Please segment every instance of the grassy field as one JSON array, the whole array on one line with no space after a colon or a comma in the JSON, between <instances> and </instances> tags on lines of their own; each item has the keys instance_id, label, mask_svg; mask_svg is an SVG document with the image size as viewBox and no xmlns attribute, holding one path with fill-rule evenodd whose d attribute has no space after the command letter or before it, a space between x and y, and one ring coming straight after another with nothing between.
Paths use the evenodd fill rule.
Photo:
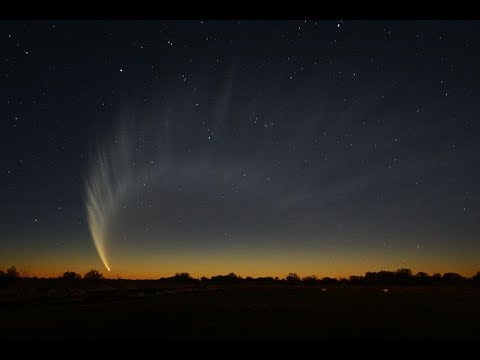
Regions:
<instances>
[{"instance_id":1,"label":"grassy field","mask_svg":"<svg viewBox=\"0 0 480 360\"><path fill-rule=\"evenodd\" d=\"M0 336L5 339L86 338L151 338L174 339L186 338L205 339L210 338L230 339L303 338L326 339L480 339L480 288L447 286L411 287L389 287L389 292L384 292L381 287L350 286L346 287L295 286L281 285L243 285L146 287L131 287L121 290L113 289L86 293L82 292L68 296L52 296L25 301L3 301L0 310Z\"/></svg>"}]
</instances>

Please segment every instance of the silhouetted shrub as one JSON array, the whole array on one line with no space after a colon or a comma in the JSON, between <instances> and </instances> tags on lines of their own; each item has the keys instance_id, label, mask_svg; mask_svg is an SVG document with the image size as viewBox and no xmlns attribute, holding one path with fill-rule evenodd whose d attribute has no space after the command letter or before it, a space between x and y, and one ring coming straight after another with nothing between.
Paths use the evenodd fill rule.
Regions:
<instances>
[{"instance_id":1,"label":"silhouetted shrub","mask_svg":"<svg viewBox=\"0 0 480 360\"><path fill-rule=\"evenodd\" d=\"M294 273L289 273L286 278L286 281L290 283L293 283L300 282L300 278L298 274Z\"/></svg>"},{"instance_id":2,"label":"silhouetted shrub","mask_svg":"<svg viewBox=\"0 0 480 360\"><path fill-rule=\"evenodd\" d=\"M169 278L167 279L169 280L178 283L193 283L198 281L198 280L193 278L188 272L183 272L179 273L176 273L173 277Z\"/></svg>"},{"instance_id":3,"label":"silhouetted shrub","mask_svg":"<svg viewBox=\"0 0 480 360\"><path fill-rule=\"evenodd\" d=\"M6 270L6 277L9 279L16 279L20 277L20 273L17 270L15 266L12 266Z\"/></svg>"},{"instance_id":4,"label":"silhouetted shrub","mask_svg":"<svg viewBox=\"0 0 480 360\"><path fill-rule=\"evenodd\" d=\"M318 278L314 275L310 275L302 278L302 282L306 284L310 284L312 285L318 283Z\"/></svg>"},{"instance_id":5,"label":"silhouetted shrub","mask_svg":"<svg viewBox=\"0 0 480 360\"><path fill-rule=\"evenodd\" d=\"M325 277L320 280L320 282L323 284L334 284L338 282L338 280L334 278L326 277Z\"/></svg>"},{"instance_id":6,"label":"silhouetted shrub","mask_svg":"<svg viewBox=\"0 0 480 360\"><path fill-rule=\"evenodd\" d=\"M64 272L61 278L64 280L79 280L81 279L81 275L72 271L68 271Z\"/></svg>"},{"instance_id":7,"label":"silhouetted shrub","mask_svg":"<svg viewBox=\"0 0 480 360\"><path fill-rule=\"evenodd\" d=\"M412 272L410 269L406 268L401 268L396 270L395 275L395 284L404 284L413 283L413 279Z\"/></svg>"},{"instance_id":8,"label":"silhouetted shrub","mask_svg":"<svg viewBox=\"0 0 480 360\"><path fill-rule=\"evenodd\" d=\"M212 276L210 280L214 282L234 283L238 283L239 282L243 279L235 274L235 273L232 272L227 275L222 275Z\"/></svg>"},{"instance_id":9,"label":"silhouetted shrub","mask_svg":"<svg viewBox=\"0 0 480 360\"><path fill-rule=\"evenodd\" d=\"M414 276L418 279L424 279L429 278L429 277L428 273L423 272L419 272Z\"/></svg>"},{"instance_id":10,"label":"silhouetted shrub","mask_svg":"<svg viewBox=\"0 0 480 360\"><path fill-rule=\"evenodd\" d=\"M100 280L104 278L103 274L97 270L93 269L92 269L86 273L83 278L86 280Z\"/></svg>"},{"instance_id":11,"label":"silhouetted shrub","mask_svg":"<svg viewBox=\"0 0 480 360\"><path fill-rule=\"evenodd\" d=\"M450 272L449 273L445 273L442 277L442 281L447 284L458 284L464 281L465 279L460 275L456 273Z\"/></svg>"},{"instance_id":12,"label":"silhouetted shrub","mask_svg":"<svg viewBox=\"0 0 480 360\"><path fill-rule=\"evenodd\" d=\"M431 278L427 273L423 272L418 272L415 276L415 283L419 285L422 285L431 284L432 282Z\"/></svg>"},{"instance_id":13,"label":"silhouetted shrub","mask_svg":"<svg viewBox=\"0 0 480 360\"><path fill-rule=\"evenodd\" d=\"M5 271L0 271L0 287L6 287L10 285L15 282L20 276L19 272L17 271L15 266L12 266Z\"/></svg>"},{"instance_id":14,"label":"silhouetted shrub","mask_svg":"<svg viewBox=\"0 0 480 360\"><path fill-rule=\"evenodd\" d=\"M436 273L431 276L432 285L433 284L441 284L442 282L442 275L440 273Z\"/></svg>"}]
</instances>

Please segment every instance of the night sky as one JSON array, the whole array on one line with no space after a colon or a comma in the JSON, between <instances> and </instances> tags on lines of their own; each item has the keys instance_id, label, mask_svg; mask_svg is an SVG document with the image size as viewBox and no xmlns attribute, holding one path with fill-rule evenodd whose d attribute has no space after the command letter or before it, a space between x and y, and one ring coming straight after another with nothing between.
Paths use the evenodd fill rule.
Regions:
<instances>
[{"instance_id":1,"label":"night sky","mask_svg":"<svg viewBox=\"0 0 480 360\"><path fill-rule=\"evenodd\" d=\"M34 276L57 276L68 269L82 273L94 267L110 277L155 278L185 271L199 277L232 272L244 276L284 276L288 273L336 277L404 267L431 273L453 271L468 276L480 270L479 167L480 21L362 21L340 20L260 21L197 21L1 21L0 26L0 225L0 268L14 265Z\"/></svg>"}]
</instances>

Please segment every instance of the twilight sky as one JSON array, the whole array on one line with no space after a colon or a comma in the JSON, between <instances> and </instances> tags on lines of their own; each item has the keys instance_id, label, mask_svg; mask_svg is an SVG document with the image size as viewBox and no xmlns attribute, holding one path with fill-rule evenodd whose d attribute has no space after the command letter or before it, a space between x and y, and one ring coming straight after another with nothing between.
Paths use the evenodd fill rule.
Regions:
<instances>
[{"instance_id":1,"label":"twilight sky","mask_svg":"<svg viewBox=\"0 0 480 360\"><path fill-rule=\"evenodd\" d=\"M0 269L12 265L38 276L56 276L68 269L82 273L93 267L107 273L91 236L95 234L111 269L110 276L155 278L186 270L196 277L234 272L243 276L284 276L289 272L321 276L340 276L405 267L430 273L452 271L470 275L480 270L479 167L480 21L358 21L344 20L258 21L198 21L1 21L0 26L0 157Z\"/></svg>"}]
</instances>

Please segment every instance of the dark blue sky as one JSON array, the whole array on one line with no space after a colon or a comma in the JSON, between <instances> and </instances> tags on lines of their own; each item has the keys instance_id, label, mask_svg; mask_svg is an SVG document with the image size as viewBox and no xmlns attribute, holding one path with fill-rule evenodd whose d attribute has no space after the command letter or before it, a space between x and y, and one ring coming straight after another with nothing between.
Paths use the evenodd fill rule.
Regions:
<instances>
[{"instance_id":1,"label":"dark blue sky","mask_svg":"<svg viewBox=\"0 0 480 360\"><path fill-rule=\"evenodd\" d=\"M478 166L480 125L478 119L480 44L480 23L468 21L241 21L5 21L0 24L0 116L1 189L0 267L16 264L38 274L59 273L67 267L80 270L103 267L91 238L86 210L86 182L98 184L96 195L105 231L104 245L114 274L126 276L157 276L185 270L197 275L234 271L243 275L255 274L282 275L292 270L303 274L338 275L409 266L416 271L474 273L480 269ZM99 174L109 174L107 181L99 181Z\"/></svg>"}]
</instances>

